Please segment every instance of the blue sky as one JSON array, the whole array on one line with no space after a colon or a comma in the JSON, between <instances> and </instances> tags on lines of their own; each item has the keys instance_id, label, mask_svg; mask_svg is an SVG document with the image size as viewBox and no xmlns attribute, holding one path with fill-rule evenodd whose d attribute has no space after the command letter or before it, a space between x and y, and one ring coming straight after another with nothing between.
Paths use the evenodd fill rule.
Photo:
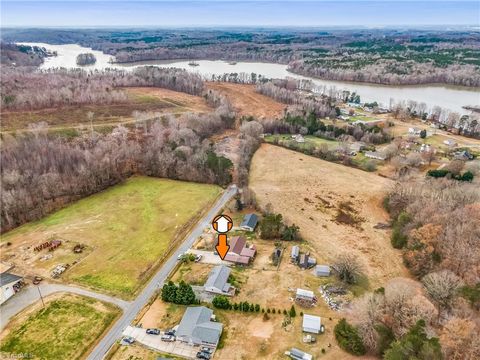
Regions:
<instances>
[{"instance_id":1,"label":"blue sky","mask_svg":"<svg viewBox=\"0 0 480 360\"><path fill-rule=\"evenodd\" d=\"M440 1L436 0L412 1L385 0L381 1L321 1L317 0L303 1L273 0L268 1L200 0L187 1L183 0L171 1L154 0L146 1L117 0L95 1L44 1L40 0L28 1L5 1L1 0L1 20L2 26L92 27L97 26L147 26L170 27L203 26L314 26L319 27L342 26L370 26L467 25L480 26L480 1Z\"/></svg>"}]
</instances>

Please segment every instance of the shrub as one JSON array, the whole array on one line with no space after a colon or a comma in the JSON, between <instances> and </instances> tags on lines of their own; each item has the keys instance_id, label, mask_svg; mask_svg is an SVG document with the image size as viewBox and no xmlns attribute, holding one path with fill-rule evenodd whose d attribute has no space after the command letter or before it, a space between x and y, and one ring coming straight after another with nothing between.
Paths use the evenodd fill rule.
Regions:
<instances>
[{"instance_id":1,"label":"shrub","mask_svg":"<svg viewBox=\"0 0 480 360\"><path fill-rule=\"evenodd\" d=\"M250 304L249 310L251 311L249 312L254 312L255 311L255 307L254 304Z\"/></svg>"},{"instance_id":2,"label":"shrub","mask_svg":"<svg viewBox=\"0 0 480 360\"><path fill-rule=\"evenodd\" d=\"M261 310L262 313L265 313L265 309L263 307Z\"/></svg>"},{"instance_id":3,"label":"shrub","mask_svg":"<svg viewBox=\"0 0 480 360\"><path fill-rule=\"evenodd\" d=\"M284 316L285 315L287 315L287 311L285 308L283 311Z\"/></svg>"},{"instance_id":4,"label":"shrub","mask_svg":"<svg viewBox=\"0 0 480 360\"><path fill-rule=\"evenodd\" d=\"M170 281L164 285L161 292L161 297L163 301L167 302L171 302L177 304L188 305L197 303L197 300L191 286L183 281L180 282L178 287L171 281Z\"/></svg>"},{"instance_id":5,"label":"shrub","mask_svg":"<svg viewBox=\"0 0 480 360\"><path fill-rule=\"evenodd\" d=\"M367 352L361 338L358 333L357 329L351 325L343 317L337 324L334 329L335 337L340 347L344 350L351 354L356 355L363 355Z\"/></svg>"},{"instance_id":6,"label":"shrub","mask_svg":"<svg viewBox=\"0 0 480 360\"><path fill-rule=\"evenodd\" d=\"M260 311L260 305L259 304L255 304L255 311L258 312Z\"/></svg>"},{"instance_id":7,"label":"shrub","mask_svg":"<svg viewBox=\"0 0 480 360\"><path fill-rule=\"evenodd\" d=\"M264 313L263 318L264 321L270 320L268 319L270 318L267 313Z\"/></svg>"},{"instance_id":8,"label":"shrub","mask_svg":"<svg viewBox=\"0 0 480 360\"><path fill-rule=\"evenodd\" d=\"M271 312L270 308L267 308L267 313L270 313Z\"/></svg>"},{"instance_id":9,"label":"shrub","mask_svg":"<svg viewBox=\"0 0 480 360\"><path fill-rule=\"evenodd\" d=\"M229 299L225 296L221 295L219 296L215 296L212 301L212 305L216 308L223 309L230 309L231 307L231 305Z\"/></svg>"},{"instance_id":10,"label":"shrub","mask_svg":"<svg viewBox=\"0 0 480 360\"><path fill-rule=\"evenodd\" d=\"M290 317L292 317L292 318L296 316L296 311L294 305L292 305L289 312Z\"/></svg>"},{"instance_id":11,"label":"shrub","mask_svg":"<svg viewBox=\"0 0 480 360\"><path fill-rule=\"evenodd\" d=\"M272 309L272 313L275 314L276 312L276 310L274 309Z\"/></svg>"},{"instance_id":12,"label":"shrub","mask_svg":"<svg viewBox=\"0 0 480 360\"><path fill-rule=\"evenodd\" d=\"M385 352L390 346L393 341L395 341L395 336L392 330L388 327L382 324L380 324L375 326L375 329L378 335L377 343L377 347L378 351L382 356Z\"/></svg>"}]
</instances>

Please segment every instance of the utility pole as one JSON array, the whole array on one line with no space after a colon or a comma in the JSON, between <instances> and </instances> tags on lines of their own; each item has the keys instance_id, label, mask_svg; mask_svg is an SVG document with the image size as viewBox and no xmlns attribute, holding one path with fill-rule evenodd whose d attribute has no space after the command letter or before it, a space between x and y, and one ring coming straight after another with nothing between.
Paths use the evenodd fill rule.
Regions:
<instances>
[{"instance_id":1,"label":"utility pole","mask_svg":"<svg viewBox=\"0 0 480 360\"><path fill-rule=\"evenodd\" d=\"M39 286L37 286L37 288L40 298L42 302L42 306L45 307L44 301L41 293L40 290Z\"/></svg>"}]
</instances>

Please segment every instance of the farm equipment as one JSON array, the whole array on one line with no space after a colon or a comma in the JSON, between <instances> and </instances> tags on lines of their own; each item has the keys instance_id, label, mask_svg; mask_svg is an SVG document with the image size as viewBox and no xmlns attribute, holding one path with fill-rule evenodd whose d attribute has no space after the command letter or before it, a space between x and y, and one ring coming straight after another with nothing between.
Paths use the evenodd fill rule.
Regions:
<instances>
[{"instance_id":1,"label":"farm equipment","mask_svg":"<svg viewBox=\"0 0 480 360\"><path fill-rule=\"evenodd\" d=\"M48 241L38 246L34 247L34 251L36 251L38 252L44 249L49 249L47 250L52 251L59 247L62 243L62 241L60 240L54 240L52 241Z\"/></svg>"},{"instance_id":2,"label":"farm equipment","mask_svg":"<svg viewBox=\"0 0 480 360\"><path fill-rule=\"evenodd\" d=\"M85 248L85 245L83 244L78 244L74 246L73 251L73 252L77 254L82 253Z\"/></svg>"}]
</instances>

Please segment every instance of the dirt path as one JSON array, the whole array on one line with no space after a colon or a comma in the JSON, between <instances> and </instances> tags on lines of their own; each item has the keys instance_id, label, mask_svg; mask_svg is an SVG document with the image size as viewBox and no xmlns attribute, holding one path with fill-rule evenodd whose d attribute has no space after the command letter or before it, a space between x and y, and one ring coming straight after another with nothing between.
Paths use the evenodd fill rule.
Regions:
<instances>
[{"instance_id":1,"label":"dirt path","mask_svg":"<svg viewBox=\"0 0 480 360\"><path fill-rule=\"evenodd\" d=\"M254 191L261 207L271 203L275 212L282 213L288 224L294 223L299 226L303 237L308 241L308 245L319 263L330 263L337 254L344 252L354 254L363 264L371 286L380 286L389 279L398 276L409 276L403 264L400 252L392 248L389 238L390 231L374 229L375 224L388 221L388 215L381 206L382 200L392 182L377 175L341 165L328 162L275 146L264 144L256 153L253 159L250 176L250 186ZM347 224L337 220L338 211L342 206L352 211L346 211L358 224Z\"/></svg>"}]
</instances>

